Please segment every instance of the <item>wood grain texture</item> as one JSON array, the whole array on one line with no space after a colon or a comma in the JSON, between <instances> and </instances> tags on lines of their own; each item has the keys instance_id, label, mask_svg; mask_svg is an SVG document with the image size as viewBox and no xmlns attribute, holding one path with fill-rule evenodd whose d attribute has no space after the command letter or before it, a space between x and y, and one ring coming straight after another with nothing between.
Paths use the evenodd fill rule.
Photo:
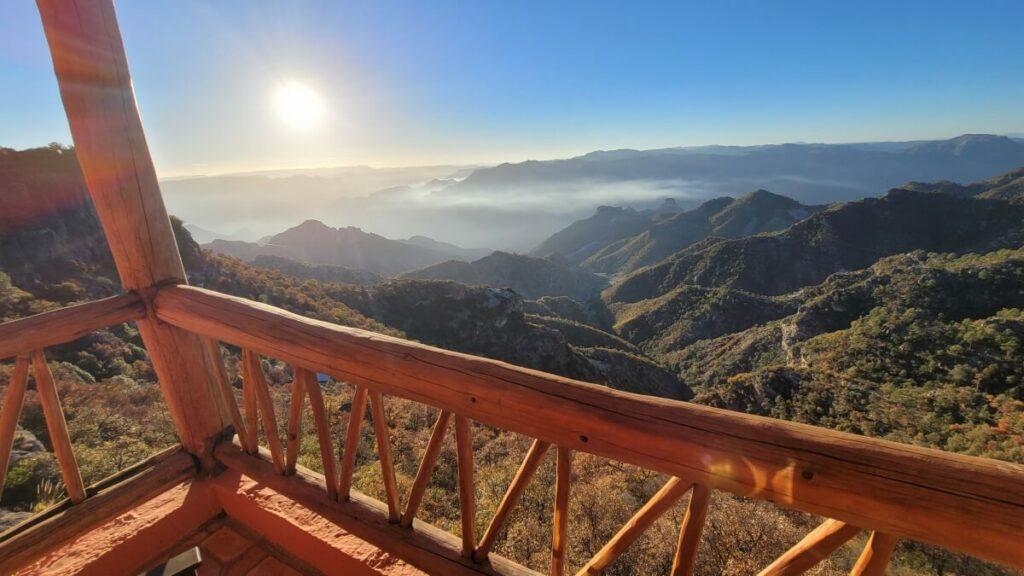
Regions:
<instances>
[{"instance_id":1,"label":"wood grain texture","mask_svg":"<svg viewBox=\"0 0 1024 576\"><path fill-rule=\"evenodd\" d=\"M246 440L243 444L248 452L253 455L258 453L259 440L258 437L259 426L258 403L256 396L254 379L250 374L250 364L242 357L240 361L242 372L242 385L243 401L245 408L245 426Z\"/></svg>"},{"instance_id":2,"label":"wood grain texture","mask_svg":"<svg viewBox=\"0 0 1024 576\"><path fill-rule=\"evenodd\" d=\"M143 502L196 475L195 461L177 445L98 483L88 489L90 497L75 506L67 500L0 534L0 574L12 574L25 565L68 542L80 537L105 522L118 516Z\"/></svg>"},{"instance_id":3,"label":"wood grain texture","mask_svg":"<svg viewBox=\"0 0 1024 576\"><path fill-rule=\"evenodd\" d=\"M625 392L356 329L303 318L277 308L193 287L171 286L162 288L155 301L157 316L170 324L257 350L265 354L390 394L463 414L485 424L694 481L715 489L768 500L780 505L968 553L1006 564L1024 567L1024 550L1016 536L1024 532L1024 466L890 442L794 423Z\"/></svg>"},{"instance_id":4,"label":"wood grain texture","mask_svg":"<svg viewBox=\"0 0 1024 576\"><path fill-rule=\"evenodd\" d=\"M331 440L331 432L323 396L315 374L302 368L295 368L295 377L303 381L303 388L309 401L316 430L324 474L327 484L328 495L332 500L336 500L338 487L337 462Z\"/></svg>"},{"instance_id":5,"label":"wood grain texture","mask_svg":"<svg viewBox=\"0 0 1024 576\"><path fill-rule=\"evenodd\" d=\"M568 511L571 481L572 451L559 445L556 449L556 470L555 495L553 509L551 563L550 575L555 576L562 576L565 572L568 547Z\"/></svg>"},{"instance_id":6,"label":"wood grain texture","mask_svg":"<svg viewBox=\"0 0 1024 576\"><path fill-rule=\"evenodd\" d=\"M884 576L892 554L899 541L897 537L874 531L871 535L861 555L851 572L851 576Z\"/></svg>"},{"instance_id":7,"label":"wood grain texture","mask_svg":"<svg viewBox=\"0 0 1024 576\"><path fill-rule=\"evenodd\" d=\"M235 431L245 444L247 452L255 453L255 446L248 444L249 436L229 379L225 368L220 345L216 340L204 337L203 343L212 367L219 393L220 400L224 409L228 414Z\"/></svg>"},{"instance_id":8,"label":"wood grain texture","mask_svg":"<svg viewBox=\"0 0 1024 576\"><path fill-rule=\"evenodd\" d=\"M7 322L0 324L0 360L18 355L27 355L33 351L72 341L97 330L129 321L143 319L146 314L145 304L137 294L132 292L81 304L66 307Z\"/></svg>"},{"instance_id":9,"label":"wood grain texture","mask_svg":"<svg viewBox=\"0 0 1024 576\"><path fill-rule=\"evenodd\" d=\"M858 527L853 526L837 520L827 519L795 545L759 573L758 576L793 576L801 574L814 567L851 539L858 535L862 530Z\"/></svg>"},{"instance_id":10,"label":"wood grain texture","mask_svg":"<svg viewBox=\"0 0 1024 576\"><path fill-rule=\"evenodd\" d=\"M111 0L37 0L37 4L50 51L77 158L125 291L135 292L148 303L159 286L186 282L186 277L145 138L130 77L127 58ZM152 361L175 428L185 449L197 456L205 468L213 465L212 447L228 423L216 402L214 377L199 337L146 318L137 319L139 332Z\"/></svg>"},{"instance_id":11,"label":"wood grain texture","mask_svg":"<svg viewBox=\"0 0 1024 576\"><path fill-rule=\"evenodd\" d=\"M30 358L26 356L18 356L6 390L4 403L0 415L0 495L2 492L10 462L14 436L24 403L30 365Z\"/></svg>"},{"instance_id":12,"label":"wood grain texture","mask_svg":"<svg viewBox=\"0 0 1024 576\"><path fill-rule=\"evenodd\" d=\"M411 527L417 511L421 504L437 461L441 451L448 426L451 419L451 413L447 411L440 411L421 461L413 484L410 488L407 498L406 507L400 522L403 527Z\"/></svg>"},{"instance_id":13,"label":"wood grain texture","mask_svg":"<svg viewBox=\"0 0 1024 576\"><path fill-rule=\"evenodd\" d=\"M398 491L390 443L390 433L384 412L383 397L379 392L369 391L369 398L375 433L378 455L389 513L389 521L393 523L399 523L401 512Z\"/></svg>"},{"instance_id":14,"label":"wood grain texture","mask_svg":"<svg viewBox=\"0 0 1024 576\"><path fill-rule=\"evenodd\" d=\"M289 417L287 425L287 432L285 456L285 474L294 474L301 440L301 425L303 412L304 384L293 368L293 378L291 384L291 390L289 408Z\"/></svg>"},{"instance_id":15,"label":"wood grain texture","mask_svg":"<svg viewBox=\"0 0 1024 576\"><path fill-rule=\"evenodd\" d=\"M659 518L680 500L691 487L692 483L676 478L671 478L612 538L600 551L577 572L577 576L600 574L606 569Z\"/></svg>"},{"instance_id":16,"label":"wood grain texture","mask_svg":"<svg viewBox=\"0 0 1024 576\"><path fill-rule=\"evenodd\" d=\"M550 444L541 440L534 440L524 460L503 497L490 523L474 553L474 560L481 562L486 559L512 510L516 505L539 467L548 449Z\"/></svg>"},{"instance_id":17,"label":"wood grain texture","mask_svg":"<svg viewBox=\"0 0 1024 576\"><path fill-rule=\"evenodd\" d=\"M352 402L343 450L338 492L339 501L343 502L348 500L357 458L361 424L365 416L368 394L368 390L364 387L357 387Z\"/></svg>"},{"instance_id":18,"label":"wood grain texture","mask_svg":"<svg viewBox=\"0 0 1024 576\"><path fill-rule=\"evenodd\" d=\"M349 500L339 504L326 496L324 476L298 465L296 475L282 476L275 474L269 462L266 450L261 448L260 457L254 457L244 453L238 446L228 442L223 442L216 447L216 456L229 470L242 474L273 490L292 498L304 508L377 547L430 574L449 576L539 576L536 572L493 553L489 562L478 564L462 557L460 538L419 520L415 520L411 530L389 522L386 504L352 489Z\"/></svg>"},{"instance_id":19,"label":"wood grain texture","mask_svg":"<svg viewBox=\"0 0 1024 576\"><path fill-rule=\"evenodd\" d=\"M472 436L469 421L465 416L455 415L455 428L461 527L462 553L463 558L471 559L476 546L476 509Z\"/></svg>"},{"instance_id":20,"label":"wood grain texture","mask_svg":"<svg viewBox=\"0 0 1024 576\"><path fill-rule=\"evenodd\" d=\"M43 352L36 351L32 353L32 362L38 396L43 412L50 441L57 460L69 499L76 504L84 500L86 495L83 480L73 451L57 389Z\"/></svg>"},{"instance_id":21,"label":"wood grain texture","mask_svg":"<svg viewBox=\"0 0 1024 576\"><path fill-rule=\"evenodd\" d=\"M274 407L274 403L268 383L265 377L259 356L250 350L243 350L243 361L248 369L246 376L252 381L251 391L256 400L259 415L263 425L263 429L272 458L272 463L279 474L285 473L284 457L278 425Z\"/></svg>"},{"instance_id":22,"label":"wood grain texture","mask_svg":"<svg viewBox=\"0 0 1024 576\"><path fill-rule=\"evenodd\" d=\"M670 574L674 576L692 576L696 562L697 554L705 522L711 495L711 489L696 483L692 488L691 496L681 523L680 534Z\"/></svg>"}]
</instances>

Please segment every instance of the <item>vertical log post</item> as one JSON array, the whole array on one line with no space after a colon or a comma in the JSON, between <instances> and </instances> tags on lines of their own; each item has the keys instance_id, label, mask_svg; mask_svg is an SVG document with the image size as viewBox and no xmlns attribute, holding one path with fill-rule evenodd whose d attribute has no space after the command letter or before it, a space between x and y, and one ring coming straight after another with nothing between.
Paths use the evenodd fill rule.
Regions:
<instances>
[{"instance_id":1,"label":"vertical log post","mask_svg":"<svg viewBox=\"0 0 1024 576\"><path fill-rule=\"evenodd\" d=\"M556 450L556 480L553 519L551 576L560 576L564 575L568 546L568 511L571 475L572 455L570 449L558 446Z\"/></svg>"},{"instance_id":2,"label":"vertical log post","mask_svg":"<svg viewBox=\"0 0 1024 576\"><path fill-rule=\"evenodd\" d=\"M154 294L161 285L186 283L185 272L160 191L137 108L122 39L111 0L37 0L37 4L49 46L60 91L82 172L110 247L124 290L138 292L149 305ZM213 466L212 448L228 421L216 402L214 376L199 337L160 322L152 316L138 321L139 332L152 361L181 444L208 470Z\"/></svg>"},{"instance_id":3,"label":"vertical log post","mask_svg":"<svg viewBox=\"0 0 1024 576\"><path fill-rule=\"evenodd\" d=\"M706 518L711 492L709 488L700 484L694 484L684 517L681 523L680 534L670 576L692 576L696 562L697 552Z\"/></svg>"},{"instance_id":4,"label":"vertical log post","mask_svg":"<svg viewBox=\"0 0 1024 576\"><path fill-rule=\"evenodd\" d=\"M471 559L476 546L476 535L475 530L476 512L473 453L471 429L468 418L456 414L455 423L458 481L460 506L462 551L462 557Z\"/></svg>"},{"instance_id":5,"label":"vertical log post","mask_svg":"<svg viewBox=\"0 0 1024 576\"><path fill-rule=\"evenodd\" d=\"M304 395L304 381L299 376L297 371L293 368L293 379L291 385L291 393L289 409L289 417L287 427L287 437L285 455L285 473L289 475L295 474L299 449L301 441L301 432L302 410Z\"/></svg>"}]
</instances>

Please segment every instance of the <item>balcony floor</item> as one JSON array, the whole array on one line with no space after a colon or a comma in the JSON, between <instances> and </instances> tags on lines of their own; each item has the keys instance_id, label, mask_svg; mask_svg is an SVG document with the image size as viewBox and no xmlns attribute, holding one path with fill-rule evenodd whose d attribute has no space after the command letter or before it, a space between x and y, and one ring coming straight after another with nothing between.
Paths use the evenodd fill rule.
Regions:
<instances>
[{"instance_id":1,"label":"balcony floor","mask_svg":"<svg viewBox=\"0 0 1024 576\"><path fill-rule=\"evenodd\" d=\"M195 531L154 562L157 566L170 558L195 546L200 547L202 560L200 576L281 576L322 575L320 571L293 557L237 522L222 515Z\"/></svg>"}]
</instances>

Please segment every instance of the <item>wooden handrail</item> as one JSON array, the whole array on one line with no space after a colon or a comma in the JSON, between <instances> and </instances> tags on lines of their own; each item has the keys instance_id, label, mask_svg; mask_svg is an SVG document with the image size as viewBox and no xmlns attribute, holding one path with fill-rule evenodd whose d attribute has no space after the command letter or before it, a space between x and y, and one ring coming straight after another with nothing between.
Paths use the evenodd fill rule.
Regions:
<instances>
[{"instance_id":1,"label":"wooden handrail","mask_svg":"<svg viewBox=\"0 0 1024 576\"><path fill-rule=\"evenodd\" d=\"M62 308L7 322L0 324L0 359L4 359L75 340L96 330L145 317L146 311L142 300L136 293L131 292L107 298Z\"/></svg>"},{"instance_id":2,"label":"wooden handrail","mask_svg":"<svg viewBox=\"0 0 1024 576\"><path fill-rule=\"evenodd\" d=\"M794 423L620 391L353 328L308 319L274 307L194 287L165 286L154 299L155 314L163 322L236 345L364 387L431 405L484 423L572 449L612 458L728 492L755 497L891 535L924 541L1010 565L1024 567L1024 547L1018 546L1024 530L1024 466L880 440Z\"/></svg>"}]
</instances>

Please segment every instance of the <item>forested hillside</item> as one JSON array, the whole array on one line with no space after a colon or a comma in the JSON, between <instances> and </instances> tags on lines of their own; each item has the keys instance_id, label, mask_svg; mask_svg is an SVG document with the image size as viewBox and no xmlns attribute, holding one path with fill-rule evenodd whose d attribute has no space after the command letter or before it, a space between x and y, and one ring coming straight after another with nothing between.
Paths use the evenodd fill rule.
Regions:
<instances>
[{"instance_id":1,"label":"forested hillside","mask_svg":"<svg viewBox=\"0 0 1024 576\"><path fill-rule=\"evenodd\" d=\"M955 193L924 191L921 184L878 198L829 207L778 232L726 240L706 240L653 267L643 268L604 292L605 301L591 297L604 283L560 260L496 255L489 275L447 280L402 279L360 285L325 281L352 272L271 262L275 270L200 249L177 219L173 223L190 282L327 321L374 330L628 390L811 423L861 434L1024 463L1024 255L1021 206L991 191L1012 189L1014 178L997 178ZM22 153L5 151L2 194L23 198L55 188L65 192L44 211L21 212L0 232L0 322L119 292L119 282L69 149L53 148ZM134 326L123 324L48 351L87 484L176 441L147 357ZM712 505L697 574L747 575L761 569L815 526L819 519L719 493ZM578 566L592 555L662 483L660 476L583 454L576 460L570 523L570 566ZM60 498L62 489L34 390L30 390L2 503L7 524ZM495 550L541 571L549 564L552 466L548 461L527 493ZM528 439L483 426L474 426L480 526L492 515L529 444ZM387 410L400 488L406 489L414 478L436 411L410 402L389 398ZM664 517L609 570L609 574L668 573L681 507ZM1010 574L1014 572L912 542L903 542L892 565L893 574ZM447 530L459 531L454 448L447 443L421 515ZM358 446L357 489L382 496L372 432L367 428ZM350 413L351 387L331 380L324 388L333 433L339 440ZM289 366L264 360L282 424L288 407ZM846 574L864 541L859 537L819 567L817 574ZM542 275L529 268L517 277L499 263L553 263L575 272L567 277ZM306 435L300 462L321 469L315 437ZM227 350L228 371L238 395L240 384L236 350ZM26 175L51 165L57 167L42 181ZM12 366L0 365L0 382L6 382ZM468 284L514 283L516 289ZM652 217L661 223L675 217L671 213ZM543 290L526 283L543 280Z\"/></svg>"}]
</instances>

